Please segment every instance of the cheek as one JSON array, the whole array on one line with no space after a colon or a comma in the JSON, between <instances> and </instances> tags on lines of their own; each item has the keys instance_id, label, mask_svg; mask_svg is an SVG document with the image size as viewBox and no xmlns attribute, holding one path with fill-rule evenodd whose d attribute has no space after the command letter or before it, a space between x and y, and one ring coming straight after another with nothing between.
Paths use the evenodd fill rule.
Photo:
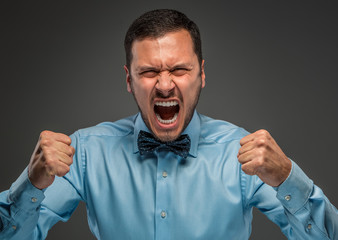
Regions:
<instances>
[{"instance_id":1,"label":"cheek","mask_svg":"<svg viewBox=\"0 0 338 240\"><path fill-rule=\"evenodd\" d=\"M181 92L183 97L183 101L187 104L190 104L195 101L195 97L196 99L199 91L200 91L201 87L201 79L196 79L195 81L191 81L191 78L189 82L189 79L183 82L182 80L180 90Z\"/></svg>"},{"instance_id":2,"label":"cheek","mask_svg":"<svg viewBox=\"0 0 338 240\"><path fill-rule=\"evenodd\" d=\"M136 84L133 85L133 88L134 94L138 101L140 105L145 106L149 105L150 100L153 88L149 82L143 82L141 81Z\"/></svg>"}]
</instances>

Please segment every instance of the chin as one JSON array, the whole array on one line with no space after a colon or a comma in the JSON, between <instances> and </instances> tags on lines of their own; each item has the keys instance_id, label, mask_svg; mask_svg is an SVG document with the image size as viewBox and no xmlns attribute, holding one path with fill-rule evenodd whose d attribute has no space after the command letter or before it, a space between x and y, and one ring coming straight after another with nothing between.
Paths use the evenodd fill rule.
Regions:
<instances>
[{"instance_id":1,"label":"chin","mask_svg":"<svg viewBox=\"0 0 338 240\"><path fill-rule=\"evenodd\" d=\"M155 134L155 135L160 141L165 142L170 142L176 140L180 135L181 134L173 133L164 133L160 134Z\"/></svg>"}]
</instances>

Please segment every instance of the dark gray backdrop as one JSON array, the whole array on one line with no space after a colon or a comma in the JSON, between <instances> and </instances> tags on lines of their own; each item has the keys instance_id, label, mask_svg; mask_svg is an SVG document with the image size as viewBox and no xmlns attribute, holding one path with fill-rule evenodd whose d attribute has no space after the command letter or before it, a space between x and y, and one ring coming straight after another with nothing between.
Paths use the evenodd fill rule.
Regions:
<instances>
[{"instance_id":1,"label":"dark gray backdrop","mask_svg":"<svg viewBox=\"0 0 338 240\"><path fill-rule=\"evenodd\" d=\"M125 84L123 40L125 32L132 20L147 10L158 8L173 8L183 11L199 25L202 34L206 73L206 87L202 92L198 111L212 117L229 121L252 131L262 128L268 129L289 157L295 160L303 169L324 191L333 204L338 205L337 180L337 168L338 100L337 73L338 59L337 8L334 1L273 1L259 2L225 1L221 3L203 2L203 3L176 1L169 3L134 1L96 3L49 1L28 1L20 3L13 1L1 1L1 95L1 148L0 191L7 189L28 163L40 132L45 129L70 134L75 130L93 125L103 121L114 121L137 112L132 96L127 93ZM84 205L80 205L69 222L57 224L50 232L48 239L93 239L88 229ZM252 239L284 239L278 228L268 221L265 216L255 211Z\"/></svg>"}]
</instances>

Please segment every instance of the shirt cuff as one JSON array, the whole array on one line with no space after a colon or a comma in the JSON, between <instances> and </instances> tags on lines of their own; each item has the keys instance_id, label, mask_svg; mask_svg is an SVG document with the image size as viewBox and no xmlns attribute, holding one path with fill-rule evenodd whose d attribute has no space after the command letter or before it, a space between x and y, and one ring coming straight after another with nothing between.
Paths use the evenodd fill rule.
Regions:
<instances>
[{"instance_id":1,"label":"shirt cuff","mask_svg":"<svg viewBox=\"0 0 338 240\"><path fill-rule=\"evenodd\" d=\"M43 191L35 187L30 181L28 177L28 168L26 168L22 173L18 179L13 183L9 191L8 200L9 202L14 204L18 209L23 210L27 212L35 210L38 208L45 197Z\"/></svg>"},{"instance_id":2,"label":"shirt cuff","mask_svg":"<svg viewBox=\"0 0 338 240\"><path fill-rule=\"evenodd\" d=\"M313 188L313 181L306 176L306 175L296 163L292 161L292 168L290 173L287 179L277 188L276 187L277 193L277 197L285 208L290 212L294 214L296 212L306 204L312 192Z\"/></svg>"}]
</instances>

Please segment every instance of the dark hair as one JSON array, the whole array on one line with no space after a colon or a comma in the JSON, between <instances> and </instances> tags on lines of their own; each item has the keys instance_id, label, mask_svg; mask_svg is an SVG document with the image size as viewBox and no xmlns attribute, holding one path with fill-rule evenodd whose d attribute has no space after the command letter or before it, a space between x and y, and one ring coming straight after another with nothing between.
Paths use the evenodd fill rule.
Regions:
<instances>
[{"instance_id":1,"label":"dark hair","mask_svg":"<svg viewBox=\"0 0 338 240\"><path fill-rule=\"evenodd\" d=\"M145 13L135 20L130 26L126 34L124 44L126 56L126 64L129 70L132 58L132 54L131 51L132 45L135 40L141 40L149 37L152 38L156 38L161 37L170 32L174 32L183 29L187 30L190 34L194 45L194 51L198 58L199 63L202 64L202 54L200 33L197 25L184 14L178 11L170 9L157 9Z\"/></svg>"}]
</instances>

